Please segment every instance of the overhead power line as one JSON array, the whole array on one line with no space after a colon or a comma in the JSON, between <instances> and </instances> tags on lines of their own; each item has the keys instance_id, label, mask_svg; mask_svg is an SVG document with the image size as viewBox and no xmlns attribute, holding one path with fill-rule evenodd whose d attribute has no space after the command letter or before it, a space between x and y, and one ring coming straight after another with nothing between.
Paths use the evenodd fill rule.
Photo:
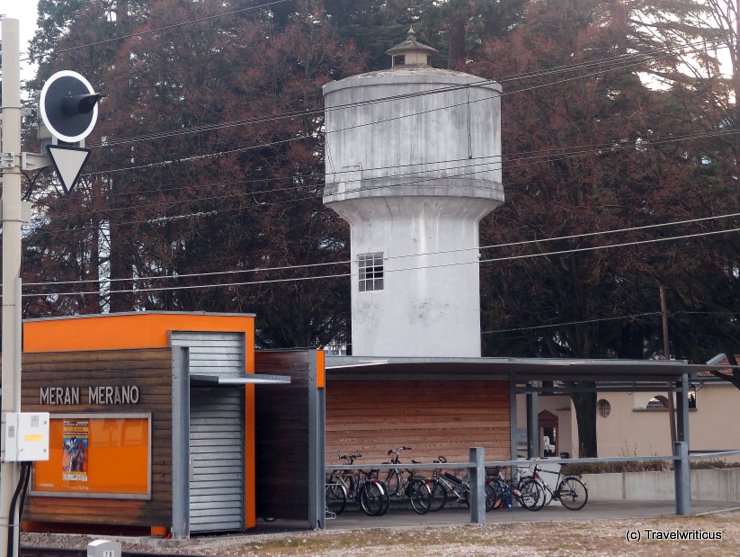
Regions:
<instances>
[{"instance_id":1,"label":"overhead power line","mask_svg":"<svg viewBox=\"0 0 740 557\"><path fill-rule=\"evenodd\" d=\"M661 312L646 312L635 314L598 318L566 322L554 323L541 325L503 329L485 331L481 331L481 334L496 334L540 330L548 329L566 326L590 324L619 320L634 319L651 316L661 315Z\"/></svg>"},{"instance_id":2,"label":"overhead power line","mask_svg":"<svg viewBox=\"0 0 740 557\"><path fill-rule=\"evenodd\" d=\"M642 53L636 53L571 64L504 77L494 80L484 79L466 84L456 84L419 91L348 103L332 107L317 107L253 118L201 125L184 129L180 128L168 131L157 132L121 139L109 138L104 141L88 142L88 147L113 146L137 142L154 140L213 131L254 124L260 124L309 115L319 115L325 112L344 110L364 106L444 93L492 84L505 84L505 83L545 77L601 66L617 62L620 64L583 76L575 76L569 79L579 79L596 75L608 71L624 69L673 54L675 50L681 50L705 45L705 41L697 41L677 48L669 47ZM502 96L530 90L529 87L508 92L503 92ZM551 84L534 86L537 88ZM724 44L717 47L724 48Z\"/></svg>"},{"instance_id":3,"label":"overhead power line","mask_svg":"<svg viewBox=\"0 0 740 557\"><path fill-rule=\"evenodd\" d=\"M471 248L462 248L454 250L445 250L389 256L385 256L383 260L392 260L424 256L441 255L471 251L477 251L525 246L557 241L563 241L654 229L675 226L700 223L722 219L740 217L740 213L727 214L646 225L607 230L530 240L485 245ZM301 270L326 266L350 264L350 260L339 260L326 262L284 266L217 271L171 275L164 275L130 278L113 278L105 280L109 283L180 279L254 273L260 273L291 270ZM86 284L100 280L84 280L41 282L24 282L23 287L55 285Z\"/></svg>"},{"instance_id":4,"label":"overhead power line","mask_svg":"<svg viewBox=\"0 0 740 557\"><path fill-rule=\"evenodd\" d=\"M486 157L479 157L424 163L430 165L438 165L446 162L461 163L460 165L427 171L432 176L424 177L422 173L408 174L399 174L394 177L401 183L409 183L415 185L432 185L436 182L456 178L469 178L476 175L492 172L502 168L501 155ZM185 204L189 206L228 199L278 193L294 190L304 190L313 185L320 187L322 183L308 184L287 188L252 191L240 191L206 197L157 201L144 204L98 210L80 211L55 214L56 217L83 217L87 214L104 218L115 213L140 209L158 209ZM605 144L568 151L560 149L551 149L535 152L505 155L507 164L514 164L518 168L584 156L596 153L611 153L628 149L636 149L637 145L623 143L616 140ZM647 148L659 145L702 139L714 138L737 134L737 130L731 129L714 132L641 142L638 148ZM323 191L307 196L278 201L255 201L253 206L264 206L293 204L322 197ZM162 221L186 218L188 215L179 214L169 217L163 216L128 222L113 222L109 226L125 226L137 224L151 224L158 219ZM244 210L246 207L235 207L228 209L213 209L207 212L211 214ZM361 191L387 188L387 185L373 186L362 185ZM364 170L369 173L379 170L389 169L394 167L379 167ZM361 190L358 185L358 189L346 189L347 194ZM205 216L203 211L199 211L192 216L199 217ZM209 189L214 190L220 184L208 184ZM449 174L449 170L465 170L456 174ZM79 227L74 230L94 229L94 227ZM354 171L341 171L333 174L351 173ZM129 191L118 195L132 195ZM60 232L73 232L73 230L65 229ZM447 173L444 176L438 173L443 170ZM201 188L198 184L189 188ZM482 161L471 165L471 161ZM484 161L493 158L492 162ZM160 193L153 190L152 194Z\"/></svg>"},{"instance_id":5,"label":"overhead power line","mask_svg":"<svg viewBox=\"0 0 740 557\"><path fill-rule=\"evenodd\" d=\"M276 146L303 140L315 138L317 133L313 130L304 134L276 141L207 153L203 153L171 159L88 173L84 175L104 175L159 167L191 162ZM601 70L590 74L576 76L554 82L536 85L512 91L498 93L477 99L467 100L439 107L435 107L398 116L374 120L335 130L326 130L323 134L337 133L368 126L372 126L440 111L494 99L500 97L551 86L598 75L607 72L632 66L637 63L633 63L628 65ZM337 110L351 107L380 102L389 102L397 99L437 93L459 88L465 88L477 86L487 83L496 83L489 80L482 80L473 84L457 85L436 90L417 92L354 103L344 106L330 108L327 110ZM315 111L305 111L301 115L323 112L322 108ZM258 123L270 122L270 119L259 118ZM273 118L280 119L285 117L279 116Z\"/></svg>"},{"instance_id":6,"label":"overhead power line","mask_svg":"<svg viewBox=\"0 0 740 557\"><path fill-rule=\"evenodd\" d=\"M235 15L247 12L266 8L289 1L287 0L274 0L260 5L233 10L199 18L179 22L152 29L148 29L93 42L57 50L53 51L55 55L82 49L99 46L129 39L134 37L158 33L193 24ZM22 61L30 61L27 57Z\"/></svg>"},{"instance_id":7,"label":"overhead power line","mask_svg":"<svg viewBox=\"0 0 740 557\"><path fill-rule=\"evenodd\" d=\"M556 328L566 326L589 324L621 320L635 320L644 317L661 316L663 312L657 311L655 312L646 312L634 314L597 318L576 321L552 323L541 325L482 331L481 334L496 334L540 330ZM735 316L736 314L728 312L709 312L687 311L677 311L670 314L674 316L687 314L692 315L719 315L727 317Z\"/></svg>"},{"instance_id":8,"label":"overhead power line","mask_svg":"<svg viewBox=\"0 0 740 557\"><path fill-rule=\"evenodd\" d=\"M656 243L710 236L738 232L740 228L732 228L723 230L689 234L668 237L570 249L531 254L509 256L467 261L417 266L400 269L384 269L384 273L393 273L427 269L443 268L481 263L489 263L557 256ZM108 294L160 292L181 290L249 286L337 278L354 276L350 273L335 274L303 277L298 277L222 283L214 283L198 285L184 285L168 287L148 287L114 290L108 290ZM100 290L91 291L32 293L23 293L22 297L100 295Z\"/></svg>"}]
</instances>

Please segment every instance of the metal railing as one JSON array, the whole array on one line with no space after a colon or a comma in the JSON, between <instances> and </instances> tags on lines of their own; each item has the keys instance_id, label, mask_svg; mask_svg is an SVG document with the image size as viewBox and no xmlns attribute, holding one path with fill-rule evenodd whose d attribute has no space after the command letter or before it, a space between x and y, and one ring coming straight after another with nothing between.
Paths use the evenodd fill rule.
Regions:
<instances>
[{"instance_id":1,"label":"metal railing","mask_svg":"<svg viewBox=\"0 0 740 557\"><path fill-rule=\"evenodd\" d=\"M381 464L369 463L346 465L341 464L325 466L327 474L337 470L394 470L400 467L411 470L447 469L468 471L471 487L470 514L470 522L481 524L486 522L485 499L486 468L501 467L520 467L537 462L555 462L559 464L593 464L600 463L672 461L674 465L676 508L676 515L690 515L690 460L695 460L733 456L740 456L740 450L709 452L689 455L688 446L685 442L675 442L673 455L657 456L639 456L592 458L527 459L485 461L485 453L482 447L469 448L469 460L465 462L421 463L401 464L385 463Z\"/></svg>"}]
</instances>

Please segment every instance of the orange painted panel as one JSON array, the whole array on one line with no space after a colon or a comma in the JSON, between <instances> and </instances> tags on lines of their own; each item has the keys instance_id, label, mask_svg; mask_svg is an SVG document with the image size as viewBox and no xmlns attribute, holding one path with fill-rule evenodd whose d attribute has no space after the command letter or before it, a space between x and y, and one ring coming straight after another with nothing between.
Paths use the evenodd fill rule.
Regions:
<instances>
[{"instance_id":1,"label":"orange painted panel","mask_svg":"<svg viewBox=\"0 0 740 557\"><path fill-rule=\"evenodd\" d=\"M317 364L317 389L325 389L325 353L323 350L319 350L316 352Z\"/></svg>"},{"instance_id":2,"label":"orange painted panel","mask_svg":"<svg viewBox=\"0 0 740 557\"><path fill-rule=\"evenodd\" d=\"M150 496L150 417L138 415L134 417L95 415L79 415L57 416L52 415L50 423L50 460L34 463L32 494L60 493L66 496L105 496L116 495L147 500Z\"/></svg>"},{"instance_id":3,"label":"orange painted panel","mask_svg":"<svg viewBox=\"0 0 740 557\"><path fill-rule=\"evenodd\" d=\"M249 315L237 315L178 313L143 313L112 314L89 316L81 316L65 319L45 319L24 322L24 352L48 352L163 347L168 346L168 331L186 331L244 332L246 336L247 352L247 370L253 369L254 317Z\"/></svg>"},{"instance_id":4,"label":"orange painted panel","mask_svg":"<svg viewBox=\"0 0 740 557\"><path fill-rule=\"evenodd\" d=\"M255 385L245 385L245 503L245 528L252 528L256 526L256 449L255 400Z\"/></svg>"}]
</instances>

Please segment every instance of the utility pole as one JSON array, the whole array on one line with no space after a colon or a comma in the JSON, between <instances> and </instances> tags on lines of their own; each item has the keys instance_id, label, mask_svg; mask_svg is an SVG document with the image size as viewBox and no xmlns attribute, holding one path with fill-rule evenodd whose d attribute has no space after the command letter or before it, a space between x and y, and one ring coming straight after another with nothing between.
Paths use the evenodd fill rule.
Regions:
<instances>
[{"instance_id":1,"label":"utility pole","mask_svg":"<svg viewBox=\"0 0 740 557\"><path fill-rule=\"evenodd\" d=\"M668 317L664 285L659 285L662 322L663 348L663 356L665 360L670 360L670 348L668 328ZM674 392L672 388L668 392L668 405L669 419L671 438L671 447L673 447L676 441L676 422L674 398ZM669 387L675 386L669 382Z\"/></svg>"},{"instance_id":2,"label":"utility pole","mask_svg":"<svg viewBox=\"0 0 740 557\"><path fill-rule=\"evenodd\" d=\"M0 557L17 557L19 553L20 525L19 513L29 476L21 472L21 461L30 466L31 461L48 460L49 413L21 413L22 303L21 261L22 257L22 225L27 203L22 201L21 182L22 170L42 169L53 162L66 191L71 190L90 151L78 147L53 145L48 148L49 156L21 152L20 55L19 21L15 19L1 19L0 26L2 41L2 117L0 163L2 174L2 194L0 213L2 224L2 343L2 384L0 442ZM97 116L97 103L101 97L83 77L71 71L62 71L49 78L42 91L40 111L45 124L54 137L71 144L83 140L94 127Z\"/></svg>"},{"instance_id":3,"label":"utility pole","mask_svg":"<svg viewBox=\"0 0 740 557\"><path fill-rule=\"evenodd\" d=\"M22 215L21 182L21 128L19 20L6 18L1 20L2 44L2 266L2 408L0 483L0 556L7 557L9 551L18 556L19 527L18 522L18 504L13 516L9 516L14 491L20 479L20 462L6 461L7 431L7 413L20 412L22 315L21 304L21 237ZM10 539L11 524L13 535Z\"/></svg>"}]
</instances>

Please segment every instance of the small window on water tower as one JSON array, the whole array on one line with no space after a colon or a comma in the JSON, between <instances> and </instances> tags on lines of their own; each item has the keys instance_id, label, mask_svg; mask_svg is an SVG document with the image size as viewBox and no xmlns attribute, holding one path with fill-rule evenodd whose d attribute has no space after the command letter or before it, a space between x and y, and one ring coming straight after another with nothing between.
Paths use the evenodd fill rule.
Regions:
<instances>
[{"instance_id":1,"label":"small window on water tower","mask_svg":"<svg viewBox=\"0 0 740 557\"><path fill-rule=\"evenodd\" d=\"M363 254L359 255L358 263L359 279L359 292L367 291L382 290L384 281L383 278L383 252L377 252L375 253Z\"/></svg>"}]
</instances>

